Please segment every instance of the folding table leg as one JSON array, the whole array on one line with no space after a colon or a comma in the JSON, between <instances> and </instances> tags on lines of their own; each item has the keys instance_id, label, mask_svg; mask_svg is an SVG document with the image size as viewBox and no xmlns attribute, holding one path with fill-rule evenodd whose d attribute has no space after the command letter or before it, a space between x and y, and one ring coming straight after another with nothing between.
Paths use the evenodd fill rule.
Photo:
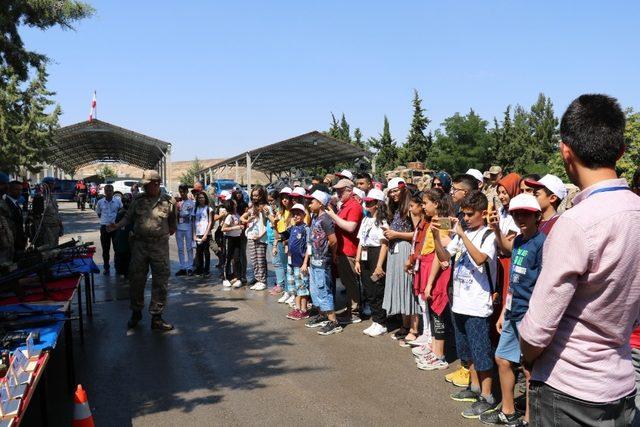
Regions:
<instances>
[{"instance_id":1,"label":"folding table leg","mask_svg":"<svg viewBox=\"0 0 640 427\"><path fill-rule=\"evenodd\" d=\"M65 323L65 348L67 368L68 380L68 386L70 391L73 392L75 389L76 380L75 377L75 370L73 350L73 343L70 307L70 304L67 313L68 318Z\"/></svg>"},{"instance_id":2,"label":"folding table leg","mask_svg":"<svg viewBox=\"0 0 640 427\"><path fill-rule=\"evenodd\" d=\"M83 321L82 302L82 292L80 284L79 284L77 288L78 296L78 309L79 317L78 315L79 320L80 340L81 344L84 344L84 325Z\"/></svg>"}]
</instances>

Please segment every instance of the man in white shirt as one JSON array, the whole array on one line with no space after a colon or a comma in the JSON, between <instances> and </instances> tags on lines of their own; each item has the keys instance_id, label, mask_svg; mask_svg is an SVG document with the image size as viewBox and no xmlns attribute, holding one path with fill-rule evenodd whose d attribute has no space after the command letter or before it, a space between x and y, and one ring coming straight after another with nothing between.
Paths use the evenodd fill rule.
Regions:
<instances>
[{"instance_id":1,"label":"man in white shirt","mask_svg":"<svg viewBox=\"0 0 640 427\"><path fill-rule=\"evenodd\" d=\"M114 191L113 186L109 184L104 187L105 197L99 200L96 205L96 212L100 220L100 237L103 259L103 275L109 275L110 269L110 255L111 245L115 238L116 231L108 232L107 229L107 225L114 224L115 222L118 211L123 207L120 198L113 198Z\"/></svg>"}]
</instances>

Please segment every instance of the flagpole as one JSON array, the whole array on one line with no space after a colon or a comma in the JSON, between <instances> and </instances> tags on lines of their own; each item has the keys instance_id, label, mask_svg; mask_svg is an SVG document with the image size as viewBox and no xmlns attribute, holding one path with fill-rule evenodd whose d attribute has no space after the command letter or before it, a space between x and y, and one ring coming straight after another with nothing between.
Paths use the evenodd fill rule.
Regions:
<instances>
[{"instance_id":1,"label":"flagpole","mask_svg":"<svg viewBox=\"0 0 640 427\"><path fill-rule=\"evenodd\" d=\"M97 112L97 101L94 107L94 115L96 120L98 119ZM94 100L98 101L97 100L97 93L95 89L94 91Z\"/></svg>"}]
</instances>

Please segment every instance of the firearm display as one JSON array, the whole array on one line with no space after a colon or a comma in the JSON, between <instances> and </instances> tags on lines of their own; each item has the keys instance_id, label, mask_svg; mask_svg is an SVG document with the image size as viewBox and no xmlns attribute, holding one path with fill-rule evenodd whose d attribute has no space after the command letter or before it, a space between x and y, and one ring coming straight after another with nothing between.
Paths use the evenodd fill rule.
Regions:
<instances>
[{"instance_id":1,"label":"firearm display","mask_svg":"<svg viewBox=\"0 0 640 427\"><path fill-rule=\"evenodd\" d=\"M94 242L84 242L72 239L69 241L54 247L41 247L26 250L14 263L0 264L0 293L9 292L13 293L20 299L33 292L29 292L30 289L42 289L47 296L50 290L46 285L51 279L51 267L59 263L69 262L75 258L89 253L89 248ZM35 280L28 280L34 278Z\"/></svg>"}]
</instances>

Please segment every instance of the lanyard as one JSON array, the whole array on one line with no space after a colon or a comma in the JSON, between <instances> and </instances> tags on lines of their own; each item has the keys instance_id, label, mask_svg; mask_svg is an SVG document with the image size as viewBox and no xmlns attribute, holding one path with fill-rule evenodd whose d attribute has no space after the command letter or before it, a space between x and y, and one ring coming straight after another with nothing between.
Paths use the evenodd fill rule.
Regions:
<instances>
[{"instance_id":1,"label":"lanyard","mask_svg":"<svg viewBox=\"0 0 640 427\"><path fill-rule=\"evenodd\" d=\"M588 195L587 198L598 193L610 192L617 191L625 190L629 190L631 189L627 186L616 186L612 187L605 187L598 189L595 190Z\"/></svg>"}]
</instances>

